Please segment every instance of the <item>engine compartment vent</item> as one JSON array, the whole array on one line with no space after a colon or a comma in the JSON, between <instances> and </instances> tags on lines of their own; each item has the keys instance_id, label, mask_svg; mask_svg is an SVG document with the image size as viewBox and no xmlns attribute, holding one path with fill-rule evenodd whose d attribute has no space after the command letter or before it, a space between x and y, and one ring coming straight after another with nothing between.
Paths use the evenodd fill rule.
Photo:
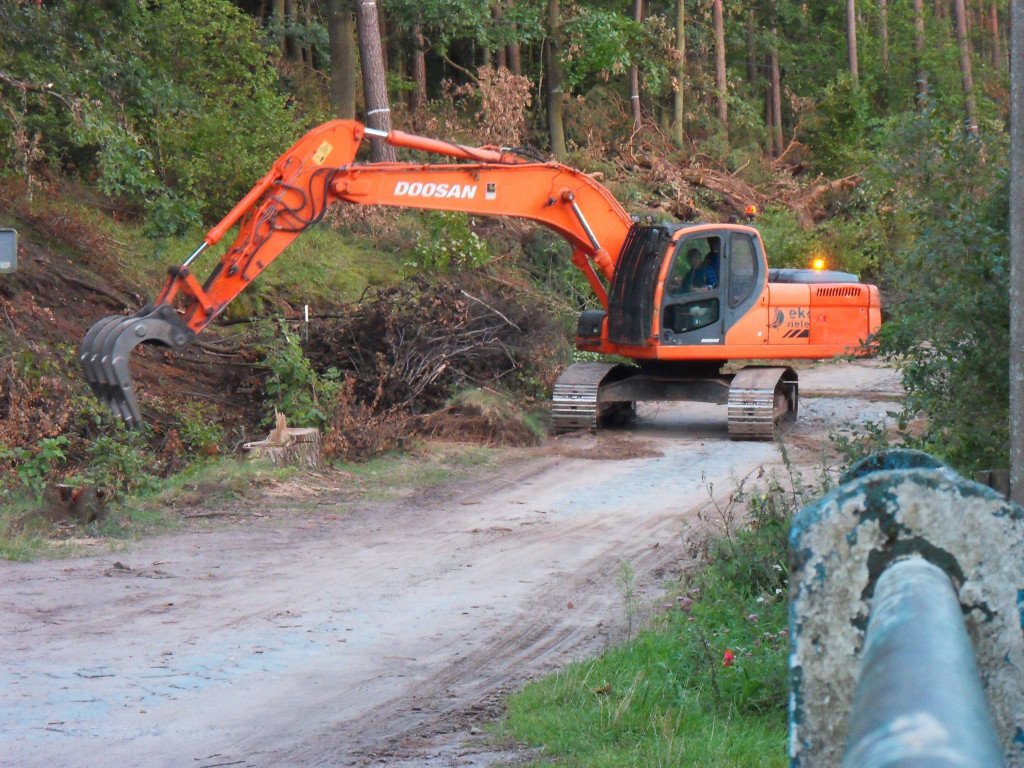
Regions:
<instances>
[{"instance_id":1,"label":"engine compartment vent","mask_svg":"<svg viewBox=\"0 0 1024 768\"><path fill-rule=\"evenodd\" d=\"M860 286L842 286L840 287L820 287L816 289L816 295L820 297L856 297L860 296L862 290Z\"/></svg>"}]
</instances>

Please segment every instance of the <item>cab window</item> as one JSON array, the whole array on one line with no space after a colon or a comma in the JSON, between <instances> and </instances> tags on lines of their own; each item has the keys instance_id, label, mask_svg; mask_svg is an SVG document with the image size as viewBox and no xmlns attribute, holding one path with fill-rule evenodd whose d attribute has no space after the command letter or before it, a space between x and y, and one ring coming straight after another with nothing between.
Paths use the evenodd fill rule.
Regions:
<instances>
[{"instance_id":1,"label":"cab window","mask_svg":"<svg viewBox=\"0 0 1024 768\"><path fill-rule=\"evenodd\" d=\"M757 272L757 255L753 240L749 235L734 233L731 240L731 248L729 262L729 278L728 299L730 308L735 308L745 301L750 295L755 286L755 279Z\"/></svg>"},{"instance_id":2,"label":"cab window","mask_svg":"<svg viewBox=\"0 0 1024 768\"><path fill-rule=\"evenodd\" d=\"M712 237L687 239L680 243L676 250L674 261L666 282L667 291L670 296L675 297L704 293L716 290L718 286L721 267L721 237Z\"/></svg>"}]
</instances>

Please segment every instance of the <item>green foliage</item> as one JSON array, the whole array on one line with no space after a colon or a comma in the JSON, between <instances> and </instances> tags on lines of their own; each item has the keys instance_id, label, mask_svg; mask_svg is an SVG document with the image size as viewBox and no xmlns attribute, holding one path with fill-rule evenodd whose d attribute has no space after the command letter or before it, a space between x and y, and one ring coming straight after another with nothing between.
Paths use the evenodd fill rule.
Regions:
<instances>
[{"instance_id":1,"label":"green foliage","mask_svg":"<svg viewBox=\"0 0 1024 768\"><path fill-rule=\"evenodd\" d=\"M41 493L48 477L67 461L66 449L70 441L66 435L54 437L40 439L34 447L9 447L0 445L0 461L12 462L15 474L21 483L34 493ZM3 494L7 493L8 489L4 489Z\"/></svg>"},{"instance_id":2,"label":"green foliage","mask_svg":"<svg viewBox=\"0 0 1024 768\"><path fill-rule=\"evenodd\" d=\"M413 251L417 264L423 268L444 273L451 273L475 268L486 264L492 257L490 243L480 237L471 229L469 217L465 214L454 212L428 212L423 215L424 230L418 235Z\"/></svg>"},{"instance_id":3,"label":"green foliage","mask_svg":"<svg viewBox=\"0 0 1024 768\"><path fill-rule=\"evenodd\" d=\"M1009 369L1008 256L1008 178L1005 143L956 140L942 144L920 141L933 130L929 118L911 121L894 134L888 168L918 231L913 244L886 262L887 275L900 299L892 304L892 318L880 332L881 352L898 363L907 395L901 420L904 424L920 413L927 417L922 431L910 443L936 454L961 471L1007 466Z\"/></svg>"},{"instance_id":4,"label":"green foliage","mask_svg":"<svg viewBox=\"0 0 1024 768\"><path fill-rule=\"evenodd\" d=\"M98 3L73 0L36 9L32 2L0 5L0 69L20 80L46 88L23 93L5 84L0 92L0 135L38 137L32 165L76 173L83 179L94 179L102 193L125 200L132 208L145 210L151 234L174 233L229 209L301 129L277 87L277 75L269 63L255 22L226 0L165 0L159 3L113 2ZM0 164L24 169L17 151L0 153Z\"/></svg>"},{"instance_id":5,"label":"green foliage","mask_svg":"<svg viewBox=\"0 0 1024 768\"><path fill-rule=\"evenodd\" d=\"M802 227L795 214L787 208L773 207L764 212L755 223L763 239L770 267L808 268L816 257L824 257L828 268L868 276L876 274L880 265L890 254L890 234L886 223L867 206L858 205L847 215L838 211L836 216L824 220L811 228Z\"/></svg>"},{"instance_id":6,"label":"green foliage","mask_svg":"<svg viewBox=\"0 0 1024 768\"><path fill-rule=\"evenodd\" d=\"M878 121L872 117L876 113L869 100L868 86L854 84L848 73L843 72L837 75L833 81L827 84L804 132L803 139L811 153L815 170L830 176L843 176L862 169L870 160L871 145L869 140Z\"/></svg>"},{"instance_id":7,"label":"green foliage","mask_svg":"<svg viewBox=\"0 0 1024 768\"><path fill-rule=\"evenodd\" d=\"M145 437L137 431L120 428L115 434L100 435L89 443L86 448L87 464L80 476L72 479L76 484L89 483L102 488L117 489L123 493L150 491L159 485L160 479L154 472L154 458L147 448Z\"/></svg>"},{"instance_id":8,"label":"green foliage","mask_svg":"<svg viewBox=\"0 0 1024 768\"><path fill-rule=\"evenodd\" d=\"M224 427L219 423L217 411L214 407L190 403L179 407L176 416L176 426L180 439L191 455L211 455L217 452L222 445L225 438Z\"/></svg>"},{"instance_id":9,"label":"green foliage","mask_svg":"<svg viewBox=\"0 0 1024 768\"><path fill-rule=\"evenodd\" d=\"M272 325L265 329L258 349L268 370L264 384L266 415L264 424L273 425L275 411L284 414L290 426L325 428L329 420L332 402L341 390L340 373L334 368L330 368L322 375L317 372L303 352L298 335L292 332L285 320L280 320L275 329Z\"/></svg>"}]
</instances>

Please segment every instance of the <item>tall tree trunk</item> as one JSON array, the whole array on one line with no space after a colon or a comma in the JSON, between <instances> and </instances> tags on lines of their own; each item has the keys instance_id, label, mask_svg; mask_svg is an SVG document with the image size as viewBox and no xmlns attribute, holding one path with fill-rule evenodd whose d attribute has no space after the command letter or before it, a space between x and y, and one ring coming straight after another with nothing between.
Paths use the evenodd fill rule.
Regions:
<instances>
[{"instance_id":1,"label":"tall tree trunk","mask_svg":"<svg viewBox=\"0 0 1024 768\"><path fill-rule=\"evenodd\" d=\"M278 39L277 41L280 53L285 55L285 40L284 31L286 24L286 9L285 0L273 0L272 11L272 22Z\"/></svg>"},{"instance_id":2,"label":"tall tree trunk","mask_svg":"<svg viewBox=\"0 0 1024 768\"><path fill-rule=\"evenodd\" d=\"M419 24L413 24L412 31L413 51L411 65L411 75L415 86L411 93L410 102L410 109L414 113L425 105L426 101L425 41Z\"/></svg>"},{"instance_id":3,"label":"tall tree trunk","mask_svg":"<svg viewBox=\"0 0 1024 768\"><path fill-rule=\"evenodd\" d=\"M923 0L913 0L913 6L915 33L915 41L914 45L916 61L916 106L918 112L923 112L927 104L928 98L928 88L927 73L924 64L925 30L923 10Z\"/></svg>"},{"instance_id":4,"label":"tall tree trunk","mask_svg":"<svg viewBox=\"0 0 1024 768\"><path fill-rule=\"evenodd\" d=\"M548 93L547 106L551 151L560 162L567 160L567 152L564 135L563 112L563 75L560 61L561 49L561 31L559 13L559 0L547 0L547 30L548 38L546 48L547 53Z\"/></svg>"},{"instance_id":5,"label":"tall tree trunk","mask_svg":"<svg viewBox=\"0 0 1024 768\"><path fill-rule=\"evenodd\" d=\"M630 100L633 119L633 127L634 131L639 131L641 127L641 104L639 84L639 70L638 65L634 63L629 70ZM643 0L634 0L633 7L633 17L635 22L642 23L643 19Z\"/></svg>"},{"instance_id":6,"label":"tall tree trunk","mask_svg":"<svg viewBox=\"0 0 1024 768\"><path fill-rule=\"evenodd\" d=\"M727 87L723 9L722 0L712 0L713 21L715 44L715 80L718 118L720 122L722 131L727 140L728 134Z\"/></svg>"},{"instance_id":7,"label":"tall tree trunk","mask_svg":"<svg viewBox=\"0 0 1024 768\"><path fill-rule=\"evenodd\" d=\"M294 34L286 30L285 37L285 56L288 61L293 64L301 64L302 60L302 56L300 48ZM296 6L296 0L285 0L285 17L287 28L295 24L297 19Z\"/></svg>"},{"instance_id":8,"label":"tall tree trunk","mask_svg":"<svg viewBox=\"0 0 1024 768\"><path fill-rule=\"evenodd\" d=\"M496 58L495 65L498 70L503 67L507 68L508 64L506 47L502 45L495 52ZM502 5L500 0L492 6L492 19L495 23L495 26L500 26L502 18Z\"/></svg>"},{"instance_id":9,"label":"tall tree trunk","mask_svg":"<svg viewBox=\"0 0 1024 768\"><path fill-rule=\"evenodd\" d=\"M770 55L770 74L772 98L772 137L774 157L780 157L783 151L783 143L781 109L781 93L780 72L776 45L778 40L777 29L772 29L773 45Z\"/></svg>"},{"instance_id":10,"label":"tall tree trunk","mask_svg":"<svg viewBox=\"0 0 1024 768\"><path fill-rule=\"evenodd\" d=\"M1002 65L1002 56L1000 44L1000 35L998 17L998 10L995 0L991 0L989 7L989 20L992 39L992 64L994 68L1000 69Z\"/></svg>"},{"instance_id":11,"label":"tall tree trunk","mask_svg":"<svg viewBox=\"0 0 1024 768\"><path fill-rule=\"evenodd\" d=\"M765 109L764 118L767 139L766 146L766 154L770 157L774 157L774 143L772 137L774 128L773 121L774 110L772 102L771 67L771 55L766 53L764 56L764 70L768 76L763 80L764 88L764 105Z\"/></svg>"},{"instance_id":12,"label":"tall tree trunk","mask_svg":"<svg viewBox=\"0 0 1024 768\"><path fill-rule=\"evenodd\" d=\"M747 79L749 87L753 88L759 79L757 73L757 64L755 60L756 51L755 20L755 10L752 8L747 11L746 32L746 61Z\"/></svg>"},{"instance_id":13,"label":"tall tree trunk","mask_svg":"<svg viewBox=\"0 0 1024 768\"><path fill-rule=\"evenodd\" d=\"M946 15L946 4L947 0L934 0L934 14L937 19L944 19Z\"/></svg>"},{"instance_id":14,"label":"tall tree trunk","mask_svg":"<svg viewBox=\"0 0 1024 768\"><path fill-rule=\"evenodd\" d=\"M881 49L880 53L883 72L887 73L889 69L889 40L888 17L888 0L878 0L879 20L879 26Z\"/></svg>"},{"instance_id":15,"label":"tall tree trunk","mask_svg":"<svg viewBox=\"0 0 1024 768\"><path fill-rule=\"evenodd\" d=\"M364 96L366 104L366 122L369 127L382 131L391 132L391 121L386 82L386 72L383 57L376 0L361 0L357 5L356 19L362 71ZM375 162L392 161L396 159L394 148L380 139L370 139L371 159Z\"/></svg>"},{"instance_id":16,"label":"tall tree trunk","mask_svg":"<svg viewBox=\"0 0 1024 768\"><path fill-rule=\"evenodd\" d=\"M353 15L346 0L329 0L327 8L327 24L331 59L330 86L330 102L333 113L341 119L355 119L355 86L356 64Z\"/></svg>"},{"instance_id":17,"label":"tall tree trunk","mask_svg":"<svg viewBox=\"0 0 1024 768\"><path fill-rule=\"evenodd\" d=\"M955 34L960 54L959 58L963 92L964 96L965 124L965 131L972 136L979 136L979 130L977 125L970 51L967 36L965 7L964 0L954 0Z\"/></svg>"},{"instance_id":18,"label":"tall tree trunk","mask_svg":"<svg viewBox=\"0 0 1024 768\"><path fill-rule=\"evenodd\" d=\"M855 85L859 83L858 58L856 30L857 23L856 10L856 0L846 0L847 36L848 67L853 81Z\"/></svg>"},{"instance_id":19,"label":"tall tree trunk","mask_svg":"<svg viewBox=\"0 0 1024 768\"><path fill-rule=\"evenodd\" d=\"M513 75L522 76L522 60L520 46L518 42L511 42L506 47L508 66ZM512 31L514 39L517 32L517 26L513 25ZM511 6L513 0L504 0L505 3Z\"/></svg>"},{"instance_id":20,"label":"tall tree trunk","mask_svg":"<svg viewBox=\"0 0 1024 768\"><path fill-rule=\"evenodd\" d=\"M684 117L685 95L684 86L686 74L685 17L685 0L676 0L676 46L675 87L673 108L673 136L677 145L682 146L684 142Z\"/></svg>"},{"instance_id":21,"label":"tall tree trunk","mask_svg":"<svg viewBox=\"0 0 1024 768\"><path fill-rule=\"evenodd\" d=\"M1011 499L1019 505L1024 505L1024 57L1024 5L1013 0L1009 9L1010 99L1010 200L1009 206L1010 248L1010 275L1009 298L1010 330L1009 373L1009 418L1010 436L1009 455Z\"/></svg>"}]
</instances>

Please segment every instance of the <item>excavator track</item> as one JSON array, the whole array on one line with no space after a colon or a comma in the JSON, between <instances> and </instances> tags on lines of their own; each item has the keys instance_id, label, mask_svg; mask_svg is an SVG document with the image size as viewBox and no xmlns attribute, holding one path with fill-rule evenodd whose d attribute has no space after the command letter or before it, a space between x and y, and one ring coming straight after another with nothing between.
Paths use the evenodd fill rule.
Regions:
<instances>
[{"instance_id":1,"label":"excavator track","mask_svg":"<svg viewBox=\"0 0 1024 768\"><path fill-rule=\"evenodd\" d=\"M597 429L602 410L598 400L598 394L602 383L615 368L624 367L614 363L590 362L580 362L572 365L559 377L553 389L552 408L552 427L555 434L581 430Z\"/></svg>"},{"instance_id":2,"label":"excavator track","mask_svg":"<svg viewBox=\"0 0 1024 768\"><path fill-rule=\"evenodd\" d=\"M772 440L776 432L796 419L798 405L798 387L796 371L787 367L769 367L751 366L743 369L735 375L729 388L728 407L728 426L730 438L737 440Z\"/></svg>"}]
</instances>

